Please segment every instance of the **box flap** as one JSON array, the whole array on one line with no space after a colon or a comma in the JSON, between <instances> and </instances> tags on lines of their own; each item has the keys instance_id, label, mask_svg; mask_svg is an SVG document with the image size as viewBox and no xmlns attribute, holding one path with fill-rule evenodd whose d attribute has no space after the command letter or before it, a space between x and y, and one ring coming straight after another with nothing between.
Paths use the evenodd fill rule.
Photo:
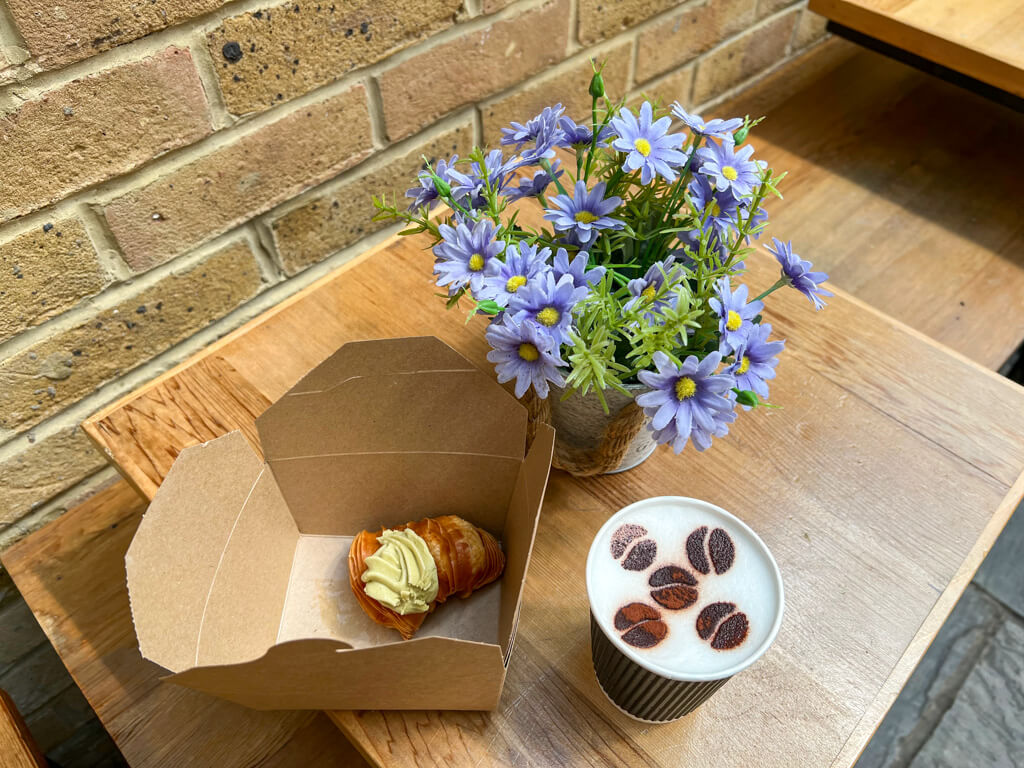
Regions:
<instances>
[{"instance_id":1,"label":"box flap","mask_svg":"<svg viewBox=\"0 0 1024 768\"><path fill-rule=\"evenodd\" d=\"M199 667L171 676L168 680L258 709L454 709L491 710L497 706L505 672L500 649L495 645L428 637L352 651L337 641L321 639L298 640L275 645L261 658L242 664Z\"/></svg>"},{"instance_id":2,"label":"box flap","mask_svg":"<svg viewBox=\"0 0 1024 768\"><path fill-rule=\"evenodd\" d=\"M503 546L506 557L506 567L503 577L502 602L499 617L499 639L506 661L511 650L511 642L515 633L525 580L549 474L554 444L555 431L548 424L537 424L537 431L530 449L521 467L509 507L502 535Z\"/></svg>"},{"instance_id":3,"label":"box flap","mask_svg":"<svg viewBox=\"0 0 1024 768\"><path fill-rule=\"evenodd\" d=\"M499 385L435 337L347 343L257 418L262 449L302 534L349 535L366 528L437 514L457 513L497 533L525 451L527 411Z\"/></svg>"},{"instance_id":4,"label":"box flap","mask_svg":"<svg viewBox=\"0 0 1024 768\"><path fill-rule=\"evenodd\" d=\"M136 631L143 656L175 672L194 664L196 642L210 587L235 520L263 465L241 434L235 432L216 440L184 449L177 458L144 516L126 555L127 582ZM197 515L192 512L196 504L202 505L207 514Z\"/></svg>"}]
</instances>

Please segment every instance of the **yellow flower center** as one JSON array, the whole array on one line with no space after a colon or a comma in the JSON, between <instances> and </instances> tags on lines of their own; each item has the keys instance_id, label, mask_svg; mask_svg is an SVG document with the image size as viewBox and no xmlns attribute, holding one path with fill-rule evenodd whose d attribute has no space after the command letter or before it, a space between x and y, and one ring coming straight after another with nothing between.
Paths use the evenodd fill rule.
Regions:
<instances>
[{"instance_id":1,"label":"yellow flower center","mask_svg":"<svg viewBox=\"0 0 1024 768\"><path fill-rule=\"evenodd\" d=\"M599 217L590 212L585 210L581 210L575 214L574 218L577 222L589 224L597 220Z\"/></svg>"},{"instance_id":2,"label":"yellow flower center","mask_svg":"<svg viewBox=\"0 0 1024 768\"><path fill-rule=\"evenodd\" d=\"M719 216L721 212L720 204L713 198L710 204L710 216L715 217Z\"/></svg>"},{"instance_id":3,"label":"yellow flower center","mask_svg":"<svg viewBox=\"0 0 1024 768\"><path fill-rule=\"evenodd\" d=\"M527 280L525 276L520 275L516 275L508 279L505 288L508 293L514 293L521 287L526 284Z\"/></svg>"},{"instance_id":4,"label":"yellow flower center","mask_svg":"<svg viewBox=\"0 0 1024 768\"><path fill-rule=\"evenodd\" d=\"M749 370L750 366L750 360L748 356L743 356L740 361L739 367L737 369L737 374L745 374Z\"/></svg>"},{"instance_id":5,"label":"yellow flower center","mask_svg":"<svg viewBox=\"0 0 1024 768\"><path fill-rule=\"evenodd\" d=\"M738 179L738 172L735 167L731 166L722 166L722 175L727 179L731 181Z\"/></svg>"},{"instance_id":6,"label":"yellow flower center","mask_svg":"<svg viewBox=\"0 0 1024 768\"><path fill-rule=\"evenodd\" d=\"M742 326L742 319L738 312L731 310L727 313L726 328L729 331L736 331Z\"/></svg>"},{"instance_id":7,"label":"yellow flower center","mask_svg":"<svg viewBox=\"0 0 1024 768\"><path fill-rule=\"evenodd\" d=\"M555 326L559 321L561 316L559 311L554 307L548 306L538 312L536 316L537 321L543 325L549 327Z\"/></svg>"},{"instance_id":8,"label":"yellow flower center","mask_svg":"<svg viewBox=\"0 0 1024 768\"><path fill-rule=\"evenodd\" d=\"M697 388L696 382L692 378L684 376L678 379L675 385L675 390L678 400L682 401L695 395Z\"/></svg>"},{"instance_id":9,"label":"yellow flower center","mask_svg":"<svg viewBox=\"0 0 1024 768\"><path fill-rule=\"evenodd\" d=\"M649 286L642 291L641 296L648 302L652 302L656 296L657 290L654 285Z\"/></svg>"},{"instance_id":10,"label":"yellow flower center","mask_svg":"<svg viewBox=\"0 0 1024 768\"><path fill-rule=\"evenodd\" d=\"M480 271L484 268L484 257L479 253L473 253L468 260L468 269L475 272Z\"/></svg>"},{"instance_id":11,"label":"yellow flower center","mask_svg":"<svg viewBox=\"0 0 1024 768\"><path fill-rule=\"evenodd\" d=\"M643 138L637 138L634 143L635 150L645 157L649 156L652 148L649 141Z\"/></svg>"},{"instance_id":12,"label":"yellow flower center","mask_svg":"<svg viewBox=\"0 0 1024 768\"><path fill-rule=\"evenodd\" d=\"M518 353L521 359L530 362L536 361L539 357L539 352L536 346L531 343L523 342L518 349Z\"/></svg>"}]
</instances>

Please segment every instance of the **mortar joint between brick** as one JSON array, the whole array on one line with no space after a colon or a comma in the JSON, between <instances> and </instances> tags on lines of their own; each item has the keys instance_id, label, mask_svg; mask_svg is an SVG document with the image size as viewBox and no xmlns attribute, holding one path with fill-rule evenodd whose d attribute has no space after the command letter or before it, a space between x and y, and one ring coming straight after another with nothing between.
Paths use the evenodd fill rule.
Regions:
<instances>
[{"instance_id":1,"label":"mortar joint between brick","mask_svg":"<svg viewBox=\"0 0 1024 768\"><path fill-rule=\"evenodd\" d=\"M208 48L205 31L194 31L192 36L190 50L206 99L208 115L215 131L227 128L234 124L237 118L230 113L224 100L215 69L215 65Z\"/></svg>"},{"instance_id":2,"label":"mortar joint between brick","mask_svg":"<svg viewBox=\"0 0 1024 768\"><path fill-rule=\"evenodd\" d=\"M380 150L386 147L389 143L384 115L383 101L380 91L379 83L376 77L370 76L363 81L366 92L368 112L370 122L372 143L375 150Z\"/></svg>"},{"instance_id":3,"label":"mortar joint between brick","mask_svg":"<svg viewBox=\"0 0 1024 768\"><path fill-rule=\"evenodd\" d=\"M280 282L286 277L284 271L281 267L282 263L268 228L260 217L249 222L242 229L246 233L248 242L260 269L263 280L269 287Z\"/></svg>"},{"instance_id":4,"label":"mortar joint between brick","mask_svg":"<svg viewBox=\"0 0 1024 768\"><path fill-rule=\"evenodd\" d=\"M105 218L98 208L85 202L79 202L74 207L75 213L80 219L107 275L114 282L118 283L131 280L134 276L130 268L123 258L115 238L109 229Z\"/></svg>"},{"instance_id":5,"label":"mortar joint between brick","mask_svg":"<svg viewBox=\"0 0 1024 768\"><path fill-rule=\"evenodd\" d=\"M577 51L584 47L579 38L579 24L578 20L579 14L579 4L580 0L571 0L570 4L569 13L566 56L567 58Z\"/></svg>"}]
</instances>

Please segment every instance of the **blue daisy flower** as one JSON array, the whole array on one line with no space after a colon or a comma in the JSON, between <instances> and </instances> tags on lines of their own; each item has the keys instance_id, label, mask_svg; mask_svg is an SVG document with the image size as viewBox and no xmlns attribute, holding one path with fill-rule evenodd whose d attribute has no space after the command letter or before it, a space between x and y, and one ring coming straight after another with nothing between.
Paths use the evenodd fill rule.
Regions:
<instances>
[{"instance_id":1,"label":"blue daisy flower","mask_svg":"<svg viewBox=\"0 0 1024 768\"><path fill-rule=\"evenodd\" d=\"M760 182L760 167L758 163L750 159L754 150L752 146L746 143L738 152L730 140L719 143L712 142L697 151L697 156L701 160L700 173L708 177L719 192L729 191L737 198L748 196Z\"/></svg>"},{"instance_id":2,"label":"blue daisy flower","mask_svg":"<svg viewBox=\"0 0 1024 768\"><path fill-rule=\"evenodd\" d=\"M706 224L714 227L716 232L724 234L730 231L735 226L737 219L737 213L740 208L738 201L729 192L718 192L707 175L697 174L686 189L694 206L694 213L699 220L707 210L708 216Z\"/></svg>"},{"instance_id":3,"label":"blue daisy flower","mask_svg":"<svg viewBox=\"0 0 1024 768\"><path fill-rule=\"evenodd\" d=\"M537 276L550 269L547 261L551 253L550 247L538 249L536 245L522 242L506 246L503 262L498 262L497 266L483 279L483 287L479 293L479 298L492 300L502 307L507 307L510 301L520 289Z\"/></svg>"},{"instance_id":4,"label":"blue daisy flower","mask_svg":"<svg viewBox=\"0 0 1024 768\"><path fill-rule=\"evenodd\" d=\"M778 355L784 350L785 340L767 341L773 327L769 324L759 324L751 328L744 342L735 352L735 361L725 372L735 377L737 388L755 392L763 401L769 397L767 381L774 378L776 374L775 368L778 363ZM751 406L743 406L745 410L749 410Z\"/></svg>"},{"instance_id":5,"label":"blue daisy flower","mask_svg":"<svg viewBox=\"0 0 1024 768\"><path fill-rule=\"evenodd\" d=\"M564 275L556 281L552 271L546 271L516 291L508 305L508 312L517 323L524 324L535 323L552 336L559 345L567 340L567 334L571 325L573 308L577 302L586 296L589 290L587 286L579 287L575 286L571 275Z\"/></svg>"},{"instance_id":6,"label":"blue daisy flower","mask_svg":"<svg viewBox=\"0 0 1024 768\"><path fill-rule=\"evenodd\" d=\"M425 170L419 173L417 179L419 186L408 189L405 194L406 197L413 198L413 202L409 205L409 210L417 210L425 205L432 210L438 200L439 196L434 180L430 173ZM449 172L453 170L458 158L457 153L448 160L438 160L434 169L437 176L451 185L451 178Z\"/></svg>"},{"instance_id":7,"label":"blue daisy flower","mask_svg":"<svg viewBox=\"0 0 1024 768\"><path fill-rule=\"evenodd\" d=\"M685 140L683 134L666 134L672 122L667 116L653 122L653 112L650 102L644 102L640 110L639 120L625 107L609 124L618 137L612 144L612 148L627 153L623 168L630 171L641 170L641 184L649 184L657 174L669 181L674 181L677 175L673 168L686 164L687 155L679 150Z\"/></svg>"},{"instance_id":8,"label":"blue daisy flower","mask_svg":"<svg viewBox=\"0 0 1024 768\"><path fill-rule=\"evenodd\" d=\"M447 287L450 295L467 286L476 298L484 286L484 279L501 264L497 256L505 249L505 242L495 239L495 225L489 220L483 219L470 226L466 223L458 223L455 228L444 223L438 227L443 240L432 249L436 258L434 273L437 277L437 286Z\"/></svg>"},{"instance_id":9,"label":"blue daisy flower","mask_svg":"<svg viewBox=\"0 0 1024 768\"><path fill-rule=\"evenodd\" d=\"M675 308L678 304L678 294L672 293L655 298L665 283L666 276L672 278L674 270L679 269L675 264L675 255L669 255L665 260L655 263L649 268L643 277L630 280L627 284L628 291L634 297L624 305L624 309L632 309L641 305L647 307L643 317L650 323L657 322L659 313L666 308Z\"/></svg>"},{"instance_id":10,"label":"blue daisy flower","mask_svg":"<svg viewBox=\"0 0 1024 768\"><path fill-rule=\"evenodd\" d=\"M765 246L778 260L782 268L782 278L808 298L818 311L826 305L821 297L835 295L830 291L819 286L829 277L826 273L810 271L813 266L810 261L804 260L792 252L792 246L791 241L784 243L777 238L772 237L774 246L769 245Z\"/></svg>"},{"instance_id":11,"label":"blue daisy flower","mask_svg":"<svg viewBox=\"0 0 1024 768\"><path fill-rule=\"evenodd\" d=\"M617 196L604 199L606 185L604 181L596 184L593 189L588 191L584 180L578 180L575 185L573 198L566 195L557 195L548 200L552 207L545 210L544 218L551 221L556 231L573 233L581 246L586 246L594 240L600 230L607 229L619 230L625 226L623 221L607 215L620 206L623 200Z\"/></svg>"},{"instance_id":12,"label":"blue daisy flower","mask_svg":"<svg viewBox=\"0 0 1024 768\"><path fill-rule=\"evenodd\" d=\"M670 444L676 453L681 452L690 440L700 452L711 446L711 436L724 436L728 431L728 426L736 417L734 401L728 396L735 385L734 377L725 373L715 374L721 360L721 353L713 352L702 361L692 354L677 367L665 353L659 351L654 354L653 361L657 371L642 371L637 374L640 381L652 390L636 397L637 403L651 420L650 426L657 442Z\"/></svg>"},{"instance_id":13,"label":"blue daisy flower","mask_svg":"<svg viewBox=\"0 0 1024 768\"><path fill-rule=\"evenodd\" d=\"M567 365L560 357L558 345L552 336L536 325L529 323L517 324L507 313L501 320L488 326L485 336L492 349L486 356L489 361L496 364L497 380L502 384L515 378L515 396L521 398L532 384L537 395L542 399L548 396L550 382L562 387L566 382L557 367Z\"/></svg>"},{"instance_id":14,"label":"blue daisy flower","mask_svg":"<svg viewBox=\"0 0 1024 768\"><path fill-rule=\"evenodd\" d=\"M671 114L686 125L694 133L706 137L717 138L728 140L732 140L732 134L743 125L743 121L740 117L726 120L717 118L706 121L699 115L687 112L679 102L674 102L671 107Z\"/></svg>"},{"instance_id":15,"label":"blue daisy flower","mask_svg":"<svg viewBox=\"0 0 1024 768\"><path fill-rule=\"evenodd\" d=\"M566 115L559 119L559 126L565 135L559 146L580 150L590 147L593 136L592 128L588 125L578 124ZM600 128L598 134L597 147L602 148L607 146L612 134L611 128L607 125Z\"/></svg>"},{"instance_id":16,"label":"blue daisy flower","mask_svg":"<svg viewBox=\"0 0 1024 768\"><path fill-rule=\"evenodd\" d=\"M753 320L763 309L763 301L747 302L748 290L747 284L741 284L735 291L731 290L730 279L727 275L716 282L717 296L709 299L708 304L719 318L720 348L724 353L730 353L743 346L747 336L753 325Z\"/></svg>"},{"instance_id":17,"label":"blue daisy flower","mask_svg":"<svg viewBox=\"0 0 1024 768\"><path fill-rule=\"evenodd\" d=\"M550 107L545 107L542 112L525 123L512 122L510 127L502 129L503 136L500 142L503 145L513 145L517 153L528 143L534 145L521 154L524 164L536 164L542 159L549 159L555 156L554 147L564 144L565 135L559 124L564 109L560 103Z\"/></svg>"},{"instance_id":18,"label":"blue daisy flower","mask_svg":"<svg viewBox=\"0 0 1024 768\"><path fill-rule=\"evenodd\" d=\"M551 165L553 176L543 169L538 171L529 179L522 180L517 187L510 187L505 194L509 201L515 201L523 198L541 195L553 180L562 176L564 171L560 169L560 161L556 158Z\"/></svg>"},{"instance_id":19,"label":"blue daisy flower","mask_svg":"<svg viewBox=\"0 0 1024 768\"><path fill-rule=\"evenodd\" d=\"M589 255L586 251L577 252L570 262L567 250L560 247L556 252L553 264L553 271L556 282L566 275L570 275L576 288L596 285L603 277L606 271L604 266L596 266L591 269L587 270Z\"/></svg>"}]
</instances>

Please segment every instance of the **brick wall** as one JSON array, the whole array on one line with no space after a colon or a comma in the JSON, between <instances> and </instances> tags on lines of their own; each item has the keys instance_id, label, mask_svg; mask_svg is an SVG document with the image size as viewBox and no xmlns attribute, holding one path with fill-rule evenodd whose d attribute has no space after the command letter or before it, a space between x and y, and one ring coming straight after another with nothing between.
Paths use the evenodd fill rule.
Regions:
<instances>
[{"instance_id":1,"label":"brick wall","mask_svg":"<svg viewBox=\"0 0 1024 768\"><path fill-rule=\"evenodd\" d=\"M590 55L609 61L605 79L612 95L647 93L703 110L823 37L825 24L798 0L302 0L282 4L243 0L0 0L0 382L0 548L55 516L113 473L77 427L81 419L179 361L387 234L371 221L370 194L405 190L423 155L464 154L473 142L494 141L508 120L529 118L546 104L562 100L576 115L586 111Z\"/></svg>"}]
</instances>

